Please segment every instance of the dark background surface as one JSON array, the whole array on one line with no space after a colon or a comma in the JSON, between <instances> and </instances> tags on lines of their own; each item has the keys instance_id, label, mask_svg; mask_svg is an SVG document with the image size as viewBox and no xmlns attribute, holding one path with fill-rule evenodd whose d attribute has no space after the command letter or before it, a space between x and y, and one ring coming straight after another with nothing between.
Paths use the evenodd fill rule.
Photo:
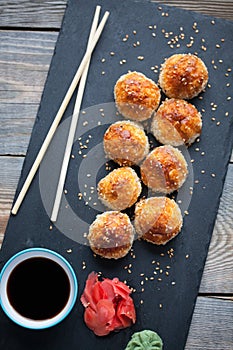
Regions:
<instances>
[{"instance_id":1,"label":"dark background surface","mask_svg":"<svg viewBox=\"0 0 233 350\"><path fill-rule=\"evenodd\" d=\"M27 247L38 246L54 249L66 257L74 267L79 281L79 297L83 289L88 273L93 270L102 271L104 276L109 277L117 276L122 280L127 280L128 284L137 290L133 295L137 311L137 321L135 326L104 338L98 338L83 324L83 308L78 300L72 312L63 323L49 330L36 332L23 329L13 324L1 311L0 324L0 346L5 349L63 349L67 347L71 349L90 349L94 346L98 349L123 349L134 331L149 328L157 331L163 339L165 350L179 350L184 348L193 309L198 290L216 215L232 144L232 121L224 115L232 106L232 102L227 100L228 92L226 85L231 79L225 75L231 64L231 56L227 53L232 44L232 24L218 19L212 24L212 19L198 14L165 7L161 11L156 4L129 1L120 5L111 1L100 1L103 10L110 10L111 14L92 60L83 104L83 108L113 100L113 87L118 77L129 69L141 71L156 81L158 77L150 68L155 65L160 65L164 59L174 53L197 52L205 62L209 70L211 88L207 88L202 100L197 98L192 101L203 114L203 130L200 142L193 145L190 149L190 157L195 160L193 164L196 183L188 215L184 219L184 226L180 235L164 247L155 247L144 242L135 242L134 247L135 258L130 254L124 259L112 262L93 257L89 248L72 241L56 229L49 230L50 222L41 200L38 173L32 184L18 215L10 218L1 253L1 261L2 265L12 254ZM28 151L18 189L20 189L40 147L84 52L95 5L95 1L70 1L57 44ZM181 33L181 26L185 35L185 40L179 40L180 47L171 48L167 43L171 38ZM168 276L161 272L162 281L158 281L160 270L154 270L156 266L167 272L166 266L171 266ZM68 107L65 117L71 116L74 98ZM66 186L72 189L74 184L68 175ZM194 43L190 49L186 46L190 41L193 37ZM130 37L125 43L121 40L127 33ZM124 267L132 263L131 274ZM174 248L174 256L170 257L167 251ZM150 30L147 26L157 24L156 30ZM134 48L132 44L140 40L140 46ZM165 38L164 33L173 31L169 38ZM142 62L136 58L141 55L145 56ZM69 248L73 249L71 255L65 251ZM85 260L87 269L81 269ZM126 63L121 65L121 59L126 59ZM143 279L145 291L141 292ZM213 104L217 105L216 110L212 110ZM114 56L109 55L111 51L115 52ZM101 63L103 56L107 61ZM151 36L154 31L157 37ZM215 125L219 120L221 125ZM206 51L201 48L204 44ZM200 173L204 168L205 174ZM159 304L164 305L160 310ZM133 30L138 31L135 36ZM197 26L192 27L195 21ZM152 275L155 279L149 280ZM199 30L197 34L195 27Z\"/></svg>"}]
</instances>

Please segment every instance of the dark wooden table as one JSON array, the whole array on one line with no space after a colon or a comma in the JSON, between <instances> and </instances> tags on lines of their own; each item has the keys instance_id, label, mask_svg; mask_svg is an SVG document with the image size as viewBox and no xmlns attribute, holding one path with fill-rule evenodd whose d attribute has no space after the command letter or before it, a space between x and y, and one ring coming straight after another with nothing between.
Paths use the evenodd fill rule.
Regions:
<instances>
[{"instance_id":1,"label":"dark wooden table","mask_svg":"<svg viewBox=\"0 0 233 350\"><path fill-rule=\"evenodd\" d=\"M0 243L2 242L14 194L27 148L31 132L36 115L53 51L59 31L67 0L43 0L39 1L27 0L1 0L0 5L0 140ZM187 343L186 350L233 350L233 344L233 203L232 199L233 187L233 156L229 165L223 193L214 230L195 310ZM192 1L173 0L159 2L162 3L200 12L217 17L233 20L233 1L206 0Z\"/></svg>"}]
</instances>

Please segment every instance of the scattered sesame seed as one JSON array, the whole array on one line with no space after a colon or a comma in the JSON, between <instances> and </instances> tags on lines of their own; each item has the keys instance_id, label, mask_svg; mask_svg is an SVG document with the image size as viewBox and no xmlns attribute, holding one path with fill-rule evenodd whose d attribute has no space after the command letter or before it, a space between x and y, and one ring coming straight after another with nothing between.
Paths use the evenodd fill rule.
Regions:
<instances>
[{"instance_id":1,"label":"scattered sesame seed","mask_svg":"<svg viewBox=\"0 0 233 350\"><path fill-rule=\"evenodd\" d=\"M53 228L53 226L51 224L49 227L49 230L52 230Z\"/></svg>"},{"instance_id":2,"label":"scattered sesame seed","mask_svg":"<svg viewBox=\"0 0 233 350\"><path fill-rule=\"evenodd\" d=\"M185 258L188 259L189 258L189 254L186 254Z\"/></svg>"},{"instance_id":3,"label":"scattered sesame seed","mask_svg":"<svg viewBox=\"0 0 233 350\"><path fill-rule=\"evenodd\" d=\"M71 253L72 251L72 249L67 249L66 251L67 253Z\"/></svg>"},{"instance_id":4,"label":"scattered sesame seed","mask_svg":"<svg viewBox=\"0 0 233 350\"><path fill-rule=\"evenodd\" d=\"M144 56L138 56L137 59L141 61L144 60Z\"/></svg>"},{"instance_id":5,"label":"scattered sesame seed","mask_svg":"<svg viewBox=\"0 0 233 350\"><path fill-rule=\"evenodd\" d=\"M212 173L211 175L214 179L216 176L216 174Z\"/></svg>"},{"instance_id":6,"label":"scattered sesame seed","mask_svg":"<svg viewBox=\"0 0 233 350\"><path fill-rule=\"evenodd\" d=\"M64 193L65 194L69 193L68 192L65 188Z\"/></svg>"}]
</instances>

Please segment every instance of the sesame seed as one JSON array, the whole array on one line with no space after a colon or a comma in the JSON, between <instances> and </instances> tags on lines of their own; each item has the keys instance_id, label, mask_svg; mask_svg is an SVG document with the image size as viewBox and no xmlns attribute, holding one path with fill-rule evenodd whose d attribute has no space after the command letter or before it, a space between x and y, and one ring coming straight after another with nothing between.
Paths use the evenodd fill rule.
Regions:
<instances>
[{"instance_id":1,"label":"sesame seed","mask_svg":"<svg viewBox=\"0 0 233 350\"><path fill-rule=\"evenodd\" d=\"M214 179L216 176L216 174L212 173L211 175Z\"/></svg>"},{"instance_id":2,"label":"sesame seed","mask_svg":"<svg viewBox=\"0 0 233 350\"><path fill-rule=\"evenodd\" d=\"M51 224L49 227L49 230L52 230L53 226Z\"/></svg>"}]
</instances>

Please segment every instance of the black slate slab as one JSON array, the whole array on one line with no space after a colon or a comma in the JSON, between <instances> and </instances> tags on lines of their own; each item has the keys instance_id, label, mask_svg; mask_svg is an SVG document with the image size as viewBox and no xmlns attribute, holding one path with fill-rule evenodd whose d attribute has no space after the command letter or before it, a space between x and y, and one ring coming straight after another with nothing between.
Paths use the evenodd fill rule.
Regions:
<instances>
[{"instance_id":1,"label":"black slate slab","mask_svg":"<svg viewBox=\"0 0 233 350\"><path fill-rule=\"evenodd\" d=\"M78 242L85 229L92 220L97 212L94 206L79 200L77 194L86 181L79 178L79 172L82 166L84 150L80 156L80 140L76 141L73 148L74 159L71 159L66 183L67 195L64 210L70 207L75 214L74 221L65 220L50 229L51 224L47 213L51 208L51 198L47 201L44 196L47 186L54 192L58 171L60 148L65 141L56 136L42 164L16 217L10 217L0 255L1 267L11 255L28 247L40 246L53 249L65 256L75 269L79 282L79 297L83 289L86 279L90 271L101 271L106 278L117 276L136 290L133 294L137 313L137 321L134 326L102 338L96 337L83 323L83 308L78 299L73 311L62 323L51 329L40 331L26 330L14 324L0 310L0 348L7 350L24 350L103 349L124 349L133 332L148 328L157 331L164 340L164 350L180 350L184 348L206 258L232 147L233 133L231 89L229 85L232 81L232 54L233 26L231 22L220 20L146 1L137 1L129 0L122 2L107 0L101 0L97 3L102 5L102 10L109 10L111 14L92 59L83 104L87 114L81 114L77 138L81 136L83 141L92 136L86 153L100 144L92 163L92 169L96 176L95 181L105 173L104 160L101 154L101 142L104 131L111 120L118 120L114 113L110 116L109 105L113 100L113 86L120 75L130 70L139 70L157 82L158 76L157 67L153 71L150 67L159 66L165 58L175 53L189 52L198 54L205 62L209 71L209 86L200 98L196 98L192 101L203 114L203 130L200 140L189 148L190 159L193 159L194 187L190 205L188 209L189 215L185 215L183 228L179 236L164 247L156 247L145 242L135 242L132 253L118 261L108 261L94 257L88 247ZM22 185L84 53L96 1L90 0L70 0L66 11L39 109L17 191L18 193ZM74 104L73 98L64 116L68 123ZM99 112L99 103L104 109L106 116L102 117ZM85 130L86 119L90 124ZM128 34L128 40L122 40ZM143 56L142 60L137 58Z\"/></svg>"}]
</instances>

